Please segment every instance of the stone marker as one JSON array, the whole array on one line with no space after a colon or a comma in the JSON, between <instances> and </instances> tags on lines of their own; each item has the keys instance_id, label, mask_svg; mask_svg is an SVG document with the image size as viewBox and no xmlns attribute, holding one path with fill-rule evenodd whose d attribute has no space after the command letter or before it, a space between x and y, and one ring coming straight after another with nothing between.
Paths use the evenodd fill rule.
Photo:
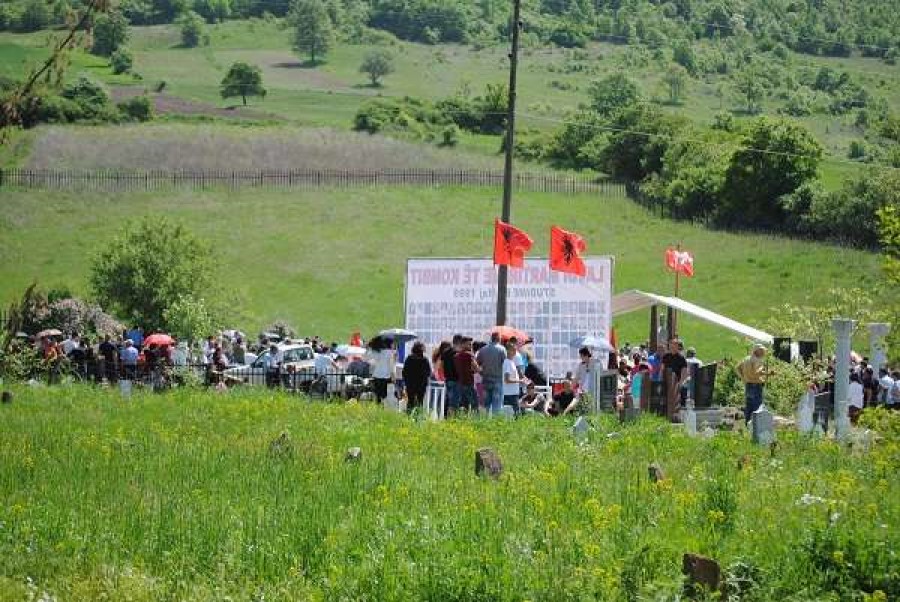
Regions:
<instances>
[{"instance_id":1,"label":"stone marker","mask_svg":"<svg viewBox=\"0 0 900 602\"><path fill-rule=\"evenodd\" d=\"M345 462L354 462L362 460L362 452L360 447L352 447L347 450L345 457Z\"/></svg>"},{"instance_id":2,"label":"stone marker","mask_svg":"<svg viewBox=\"0 0 900 602\"><path fill-rule=\"evenodd\" d=\"M685 426L685 432L690 436L695 436L697 433L697 414L694 409L692 403L689 404L682 412L681 418L682 422Z\"/></svg>"},{"instance_id":3,"label":"stone marker","mask_svg":"<svg viewBox=\"0 0 900 602\"><path fill-rule=\"evenodd\" d=\"M773 415L763 403L758 410L754 411L751 418L752 430L752 442L762 445L768 445L774 441L775 436Z\"/></svg>"},{"instance_id":4,"label":"stone marker","mask_svg":"<svg viewBox=\"0 0 900 602\"><path fill-rule=\"evenodd\" d=\"M738 470L742 470L751 466L751 458L749 454L744 454L738 459L737 466Z\"/></svg>"},{"instance_id":5,"label":"stone marker","mask_svg":"<svg viewBox=\"0 0 900 602\"><path fill-rule=\"evenodd\" d=\"M497 453L492 448L481 448L476 451L475 458L475 473L479 476L487 475L495 479L499 478L503 469L501 460Z\"/></svg>"},{"instance_id":6,"label":"stone marker","mask_svg":"<svg viewBox=\"0 0 900 602\"><path fill-rule=\"evenodd\" d=\"M683 557L683 564L682 571L688 578L688 582L685 587L687 596L692 598L702 595L700 590L704 590L708 593L722 591L722 578L720 566L715 560L697 554L685 553Z\"/></svg>"},{"instance_id":7,"label":"stone marker","mask_svg":"<svg viewBox=\"0 0 900 602\"><path fill-rule=\"evenodd\" d=\"M835 436L838 440L842 440L848 437L851 431L851 424L849 416L849 401L845 399L843 400L835 399L834 407L835 415Z\"/></svg>"},{"instance_id":8,"label":"stone marker","mask_svg":"<svg viewBox=\"0 0 900 602\"><path fill-rule=\"evenodd\" d=\"M132 391L132 380L119 380L119 387L121 396L125 398L130 398Z\"/></svg>"},{"instance_id":9,"label":"stone marker","mask_svg":"<svg viewBox=\"0 0 900 602\"><path fill-rule=\"evenodd\" d=\"M665 474L660 465L654 462L648 466L648 471L651 482L656 483L660 481L665 480Z\"/></svg>"},{"instance_id":10,"label":"stone marker","mask_svg":"<svg viewBox=\"0 0 900 602\"><path fill-rule=\"evenodd\" d=\"M625 423L634 422L640 417L641 413L641 409L639 408L625 407L621 413L620 418L621 422Z\"/></svg>"},{"instance_id":11,"label":"stone marker","mask_svg":"<svg viewBox=\"0 0 900 602\"><path fill-rule=\"evenodd\" d=\"M579 416L572 428L572 432L577 441L580 443L584 442L587 438L589 429L589 424L584 416Z\"/></svg>"},{"instance_id":12,"label":"stone marker","mask_svg":"<svg viewBox=\"0 0 900 602\"><path fill-rule=\"evenodd\" d=\"M798 409L797 416L797 427L799 432L806 434L811 433L814 427L815 393L810 390L802 396Z\"/></svg>"},{"instance_id":13,"label":"stone marker","mask_svg":"<svg viewBox=\"0 0 900 602\"><path fill-rule=\"evenodd\" d=\"M501 409L499 413L499 417L504 417L507 419L515 419L515 410L512 406L504 405Z\"/></svg>"},{"instance_id":14,"label":"stone marker","mask_svg":"<svg viewBox=\"0 0 900 602\"><path fill-rule=\"evenodd\" d=\"M2 394L2 403L7 404L12 403L13 399L13 393L10 391L3 391Z\"/></svg>"},{"instance_id":15,"label":"stone marker","mask_svg":"<svg viewBox=\"0 0 900 602\"><path fill-rule=\"evenodd\" d=\"M869 323L867 326L869 331L870 347L870 365L877 376L880 368L884 367L887 363L886 354L887 356L887 349L884 340L889 333L892 325L888 323Z\"/></svg>"}]
</instances>

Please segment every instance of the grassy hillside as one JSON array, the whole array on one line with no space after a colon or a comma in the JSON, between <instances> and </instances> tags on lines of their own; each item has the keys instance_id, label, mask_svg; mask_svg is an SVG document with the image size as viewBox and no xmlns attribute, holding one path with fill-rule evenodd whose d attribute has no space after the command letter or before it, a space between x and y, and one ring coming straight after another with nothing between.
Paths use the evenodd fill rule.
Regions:
<instances>
[{"instance_id":1,"label":"grassy hillside","mask_svg":"<svg viewBox=\"0 0 900 602\"><path fill-rule=\"evenodd\" d=\"M166 82L165 94L215 106L231 106L235 100L221 101L218 85L230 65L239 60L260 66L269 92L265 100L253 101L254 109L302 125L324 125L347 128L360 104L377 95L439 99L463 90L479 95L486 84L507 81L507 47L497 45L480 49L457 45L427 45L401 41L393 44L396 72L386 78L383 87L372 88L358 68L370 45L339 44L328 54L326 63L312 67L290 49L290 30L280 21L256 19L209 25L210 45L192 49L182 48L176 26L132 27L129 45L135 53L135 70L144 79L112 74L102 59L79 52L74 53L70 76L84 72L112 83L153 87L159 82ZM626 72L638 82L646 102L662 103L665 110L684 115L700 125L709 125L718 111L731 111L739 120L747 118L743 113L744 102L735 96L728 77L713 75L688 78L679 104L667 105L667 89L663 79L668 64L653 59L647 48L623 44L593 43L585 50L575 51L548 47L523 49L519 79L519 128L555 129L568 111L587 101L588 82L609 73ZM860 57L826 58L791 53L785 69L794 74L826 66L849 72L877 98L895 110L900 109L900 68ZM862 138L864 131L855 124L855 112L842 116L817 114L797 119L811 129L826 149L823 183L835 188L845 176L861 168L846 159L850 141ZM45 33L29 34L0 34L0 74L14 75L29 58L32 62L44 54ZM761 103L763 114L777 114L783 107L786 90L773 95ZM497 150L499 139L465 136L464 146ZM700 41L695 44L698 51L712 43Z\"/></svg>"},{"instance_id":2,"label":"grassy hillside","mask_svg":"<svg viewBox=\"0 0 900 602\"><path fill-rule=\"evenodd\" d=\"M132 218L148 213L163 213L182 222L215 244L225 289L239 293L244 311L233 316L237 325L253 330L278 317L289 319L303 332L342 339L355 330L369 332L403 322L403 283L407 256L490 256L493 218L499 211L500 192L459 189L365 189L326 191L166 193L104 196L35 192L4 192L4 210L0 218L0 301L10 300L35 278L45 286L67 285L85 294L89 259ZM752 324L762 325L775 305L820 297L832 286L864 286L878 275L878 258L872 254L829 246L762 236L728 234L659 219L629 201L594 197L517 194L512 219L535 237L535 253L546 253L550 223L567 227L585 235L591 253L615 255L614 288L619 291L632 288L671 293L674 279L661 268L664 247L679 241L696 255L696 278L683 280L683 297ZM693 319L683 320L683 335L706 357L742 353L743 347L730 335ZM624 341L647 338L644 313L616 322Z\"/></svg>"},{"instance_id":3,"label":"grassy hillside","mask_svg":"<svg viewBox=\"0 0 900 602\"><path fill-rule=\"evenodd\" d=\"M715 558L746 600L894 600L900 589L892 554L900 542L900 481L892 477L899 445L890 433L869 453L851 453L835 442L780 431L777 458L743 434L722 432L713 439L689 438L652 417L625 426L603 417L584 445L575 444L565 419L415 421L372 405L312 404L264 391L221 394L185 391L136 397L123 405L117 392L72 388L16 389L16 402L0 407L0 512L1 600L59 599L75 602L185 600L450 600L459 601L676 600L682 593L681 558L687 551ZM505 470L498 482L473 475L473 454L484 445L498 450ZM667 478L655 483L646 477L649 462L660 462ZM363 449L360 462L343 461L350 446ZM289 441L271 452L270 444L284 431Z\"/></svg>"}]
</instances>

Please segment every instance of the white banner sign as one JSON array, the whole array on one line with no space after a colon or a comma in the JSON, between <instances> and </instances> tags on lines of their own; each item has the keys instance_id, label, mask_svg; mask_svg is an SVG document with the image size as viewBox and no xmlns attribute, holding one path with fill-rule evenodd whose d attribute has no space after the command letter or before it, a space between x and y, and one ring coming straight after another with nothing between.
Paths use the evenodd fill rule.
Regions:
<instances>
[{"instance_id":1,"label":"white banner sign","mask_svg":"<svg viewBox=\"0 0 900 602\"><path fill-rule=\"evenodd\" d=\"M577 351L568 344L577 337L588 334L607 338L611 323L612 257L584 257L587 274L581 277L550 271L547 259L526 259L524 268L508 270L508 291L507 324L525 332L534 340L535 360L549 376L560 377L575 369L578 361ZM409 259L407 266L405 311L407 328L417 333L429 350L458 333L485 340L496 319L497 269L490 259Z\"/></svg>"}]
</instances>

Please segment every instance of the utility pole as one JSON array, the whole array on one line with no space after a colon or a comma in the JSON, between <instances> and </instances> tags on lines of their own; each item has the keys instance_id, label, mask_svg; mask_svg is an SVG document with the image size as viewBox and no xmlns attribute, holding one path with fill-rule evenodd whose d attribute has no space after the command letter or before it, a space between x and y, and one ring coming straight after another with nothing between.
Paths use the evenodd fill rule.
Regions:
<instances>
[{"instance_id":1,"label":"utility pole","mask_svg":"<svg viewBox=\"0 0 900 602\"><path fill-rule=\"evenodd\" d=\"M512 194L512 178L514 143L516 90L517 64L518 59L519 37L521 27L520 18L520 0L513 0L513 14L511 22L511 50L509 54L510 64L506 132L505 155L501 220L506 223L510 222ZM507 309L507 296L508 266L500 265L498 272L496 325L506 325Z\"/></svg>"}]
</instances>

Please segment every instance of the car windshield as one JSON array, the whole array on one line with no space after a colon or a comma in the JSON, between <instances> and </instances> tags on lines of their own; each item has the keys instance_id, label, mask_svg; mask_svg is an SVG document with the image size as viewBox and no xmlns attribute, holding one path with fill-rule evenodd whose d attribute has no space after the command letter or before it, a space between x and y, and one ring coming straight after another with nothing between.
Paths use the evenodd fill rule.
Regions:
<instances>
[{"instance_id":1,"label":"car windshield","mask_svg":"<svg viewBox=\"0 0 900 602\"><path fill-rule=\"evenodd\" d=\"M309 360L313 358L313 356L311 348L305 347L286 350L284 356L284 362L295 362L305 360Z\"/></svg>"}]
</instances>

